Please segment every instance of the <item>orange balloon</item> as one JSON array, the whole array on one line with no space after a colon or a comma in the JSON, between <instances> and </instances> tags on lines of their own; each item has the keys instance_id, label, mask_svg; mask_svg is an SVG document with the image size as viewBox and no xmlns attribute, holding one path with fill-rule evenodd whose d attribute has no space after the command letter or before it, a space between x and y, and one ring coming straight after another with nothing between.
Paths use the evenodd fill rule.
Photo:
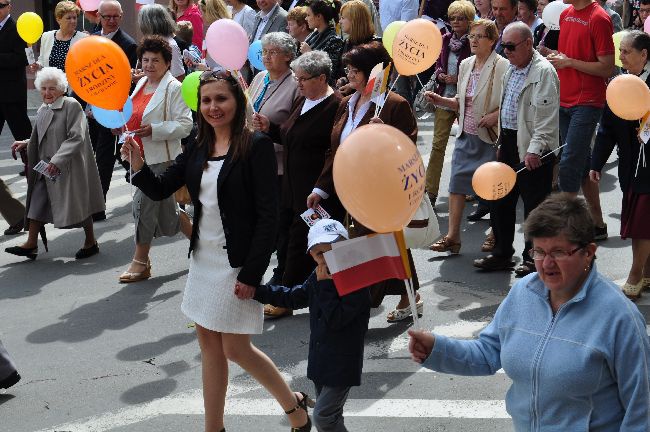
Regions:
<instances>
[{"instance_id":1,"label":"orange balloon","mask_svg":"<svg viewBox=\"0 0 650 432\"><path fill-rule=\"evenodd\" d=\"M623 119L628 120L636 120L640 119L647 113L650 108L650 90L644 81L635 75L631 74L624 74L618 76L611 81L607 87L606 94L606 99L609 107L614 114Z\"/></svg>"},{"instance_id":2,"label":"orange balloon","mask_svg":"<svg viewBox=\"0 0 650 432\"><path fill-rule=\"evenodd\" d=\"M128 97L131 84L131 70L129 62L123 50L115 43L107 38L96 36L90 36L80 40L70 47L65 64L66 73L70 86L79 97L90 104L106 110L121 110L124 106Z\"/></svg>"},{"instance_id":3,"label":"orange balloon","mask_svg":"<svg viewBox=\"0 0 650 432\"><path fill-rule=\"evenodd\" d=\"M509 166L500 162L486 162L479 167L475 172L472 178L472 186L477 195L486 200L497 200L506 196L513 188L516 182L516 172Z\"/></svg>"},{"instance_id":4,"label":"orange balloon","mask_svg":"<svg viewBox=\"0 0 650 432\"><path fill-rule=\"evenodd\" d=\"M441 51L442 45L442 36L439 29L433 22L421 18L409 21L399 31L393 43L392 53L393 61L397 70L401 75L410 76L423 72L432 66L436 61Z\"/></svg>"},{"instance_id":5,"label":"orange balloon","mask_svg":"<svg viewBox=\"0 0 650 432\"><path fill-rule=\"evenodd\" d=\"M400 231L409 223L419 206L425 190L425 168L417 148L405 134L392 126L380 124L371 124L356 128L338 148L334 160L333 175L337 195L348 212L363 225L376 232L382 233Z\"/></svg>"}]
</instances>

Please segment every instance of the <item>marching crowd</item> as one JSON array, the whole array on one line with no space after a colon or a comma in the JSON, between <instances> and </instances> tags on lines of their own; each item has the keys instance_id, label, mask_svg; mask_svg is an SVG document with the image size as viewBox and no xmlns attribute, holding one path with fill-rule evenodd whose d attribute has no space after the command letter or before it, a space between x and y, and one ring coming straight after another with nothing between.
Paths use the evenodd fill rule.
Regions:
<instances>
[{"instance_id":1,"label":"marching crowd","mask_svg":"<svg viewBox=\"0 0 650 432\"><path fill-rule=\"evenodd\" d=\"M435 209L448 139L456 122L457 132L451 165L448 232L428 247L434 252L459 254L465 202L476 199L471 177L484 162L500 161L518 172L514 189L500 200L480 201L470 221L490 215L490 232L480 249L490 253L472 264L483 271L513 270L516 247L521 249L522 263L514 269L519 278L478 340L460 341L419 330L410 330L412 359L436 371L467 375L489 375L502 368L513 382L505 402L516 430L650 430L650 347L644 319L632 302L650 287L650 177L639 122L620 119L606 102L607 83L618 74L634 74L650 86L650 36L642 30L650 11L650 0L620 4L587 0L566 0L556 26L542 20L544 9L562 0L376 0L255 0L171 0L167 7L155 3L140 7L137 18L141 41L122 30L123 10L118 0L103 0L96 11L83 11L73 0L58 1L53 13L60 28L42 34L39 55L31 65L10 13L13 0L0 0L0 71L6 88L0 98L0 129L6 121L15 140L11 150L24 161L29 193L23 206L0 179L0 212L9 225L5 236L28 232L25 242L5 249L9 254L37 259L39 234L47 252L46 226L84 229L85 239L75 257L83 260L100 252L92 224L107 218L105 204L115 163L123 165L133 186L134 254L118 282L136 283L153 277L150 250L155 238L181 233L189 239L189 272L181 309L195 324L202 356L206 432L223 431L229 359L240 365L275 397L295 431L332 431L345 431L343 411L350 387L361 385L364 341L371 308L379 306L386 295L400 296L386 320L397 323L423 313L424 300L418 292L411 308L404 280L390 279L339 297L323 256L335 242L371 234L338 200L333 171L337 149L361 125L389 124L416 142L418 134L416 112L430 112L434 119L434 138L426 175L426 197ZM109 38L122 49L132 67L131 114L124 127L102 126L85 100L69 90L65 61L71 47L90 34ZM442 52L431 69L413 77L392 75L392 88L381 101L366 91L374 66L391 64L390 50L383 45L382 34L395 21L409 21L422 16L434 21L442 33ZM271 359L252 344L250 335L262 333L264 318L281 318L307 306L310 312L309 377L315 384L316 401L289 388ZM597 189L602 169L616 146L622 199L620 235L632 240L633 263L622 289L596 271L596 242L608 238ZM260 41L263 70L251 60L241 71L229 71L209 56L204 39L211 24L229 18L243 27L251 44ZM33 127L27 115L25 67L36 73L35 86L43 97ZM0 388L11 387L21 376L0 343ZM189 108L183 93L183 78L200 70L196 107ZM519 198L523 200L525 244L515 246L516 209ZM308 209L328 214L313 225L306 224L303 215ZM261 281L274 252L278 261L270 281ZM96 26L89 32L77 30L80 13ZM407 251L416 291L419 285L411 252ZM616 47L612 35L626 27Z\"/></svg>"}]
</instances>

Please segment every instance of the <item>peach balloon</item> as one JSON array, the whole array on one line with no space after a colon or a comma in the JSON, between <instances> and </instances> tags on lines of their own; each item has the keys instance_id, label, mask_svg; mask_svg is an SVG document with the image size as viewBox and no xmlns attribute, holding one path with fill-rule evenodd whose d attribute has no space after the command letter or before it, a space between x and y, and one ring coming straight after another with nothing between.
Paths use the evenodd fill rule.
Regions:
<instances>
[{"instance_id":1,"label":"peach balloon","mask_svg":"<svg viewBox=\"0 0 650 432\"><path fill-rule=\"evenodd\" d=\"M631 74L624 74L618 76L611 81L607 87L606 94L606 99L609 107L614 114L619 117L626 120L637 120L643 117L650 109L650 90L644 81L635 75Z\"/></svg>"},{"instance_id":2,"label":"peach balloon","mask_svg":"<svg viewBox=\"0 0 650 432\"><path fill-rule=\"evenodd\" d=\"M425 168L418 150L411 140L401 131L391 126L382 124L370 124L358 128L348 136L338 148L334 159L333 174L336 192L347 211L359 222L373 231L381 233L400 231L408 224L417 210L424 194L425 186Z\"/></svg>"},{"instance_id":3,"label":"peach balloon","mask_svg":"<svg viewBox=\"0 0 650 432\"><path fill-rule=\"evenodd\" d=\"M439 29L433 22L423 19L415 19L406 23L400 30L394 40L392 50L392 55L395 66L400 75L411 76L423 72L432 66L436 61L441 51L442 45L442 37Z\"/></svg>"},{"instance_id":4,"label":"peach balloon","mask_svg":"<svg viewBox=\"0 0 650 432\"><path fill-rule=\"evenodd\" d=\"M131 68L125 53L117 44L108 38L97 36L89 36L78 41L70 47L65 64L66 73L70 86L79 97L90 104L106 110L122 110L129 95L131 84Z\"/></svg>"},{"instance_id":5,"label":"peach balloon","mask_svg":"<svg viewBox=\"0 0 650 432\"><path fill-rule=\"evenodd\" d=\"M477 195L486 200L497 200L506 196L513 188L516 182L517 173L509 166L500 162L486 162L479 167L475 172L472 178L472 186Z\"/></svg>"}]
</instances>

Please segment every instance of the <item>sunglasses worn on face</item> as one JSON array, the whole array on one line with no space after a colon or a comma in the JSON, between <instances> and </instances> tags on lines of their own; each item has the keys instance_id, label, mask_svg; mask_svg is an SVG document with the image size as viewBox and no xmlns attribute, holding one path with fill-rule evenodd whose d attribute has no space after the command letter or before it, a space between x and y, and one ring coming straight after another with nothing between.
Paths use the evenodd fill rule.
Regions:
<instances>
[{"instance_id":1,"label":"sunglasses worn on face","mask_svg":"<svg viewBox=\"0 0 650 432\"><path fill-rule=\"evenodd\" d=\"M12 4L10 3L0 3L0 9L4 9L4 8L9 6Z\"/></svg>"},{"instance_id":2,"label":"sunglasses worn on face","mask_svg":"<svg viewBox=\"0 0 650 432\"><path fill-rule=\"evenodd\" d=\"M515 44L516 43L502 43L501 46L504 50L512 51L516 50L517 46L518 46L524 42L526 41L524 40L523 40L519 42Z\"/></svg>"}]
</instances>

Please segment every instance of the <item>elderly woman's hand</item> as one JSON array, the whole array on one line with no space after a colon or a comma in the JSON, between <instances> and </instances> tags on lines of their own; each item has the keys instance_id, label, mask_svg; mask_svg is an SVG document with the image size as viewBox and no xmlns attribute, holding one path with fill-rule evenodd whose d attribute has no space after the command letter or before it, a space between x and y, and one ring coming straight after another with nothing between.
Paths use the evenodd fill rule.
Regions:
<instances>
[{"instance_id":1,"label":"elderly woman's hand","mask_svg":"<svg viewBox=\"0 0 650 432\"><path fill-rule=\"evenodd\" d=\"M431 91L425 91L424 96L427 101L435 105L440 103L441 97L435 93Z\"/></svg>"},{"instance_id":2,"label":"elderly woman's hand","mask_svg":"<svg viewBox=\"0 0 650 432\"><path fill-rule=\"evenodd\" d=\"M55 177L61 174L60 170L57 166L50 162L46 167L45 170L45 172L51 176Z\"/></svg>"},{"instance_id":3,"label":"elderly woman's hand","mask_svg":"<svg viewBox=\"0 0 650 432\"><path fill-rule=\"evenodd\" d=\"M410 329L408 333L410 337L409 344L409 351L411 354L413 362L414 361L421 364L428 358L432 351L435 342L435 338L432 333L422 330L416 330Z\"/></svg>"},{"instance_id":4,"label":"elderly woman's hand","mask_svg":"<svg viewBox=\"0 0 650 432\"><path fill-rule=\"evenodd\" d=\"M140 137L148 137L152 135L152 126L150 125L146 125L142 126L141 124L142 127L138 129L133 130L134 135Z\"/></svg>"},{"instance_id":5,"label":"elderly woman's hand","mask_svg":"<svg viewBox=\"0 0 650 432\"><path fill-rule=\"evenodd\" d=\"M29 65L29 69L31 73L35 73L41 69L42 67L39 63L35 62L35 63Z\"/></svg>"},{"instance_id":6,"label":"elderly woman's hand","mask_svg":"<svg viewBox=\"0 0 650 432\"><path fill-rule=\"evenodd\" d=\"M302 42L300 46L300 51L303 55L304 54L313 50L312 49L306 42Z\"/></svg>"},{"instance_id":7,"label":"elderly woman's hand","mask_svg":"<svg viewBox=\"0 0 650 432\"><path fill-rule=\"evenodd\" d=\"M134 83L138 82L141 78L145 76L143 70L139 69L132 69L132 82Z\"/></svg>"},{"instance_id":8,"label":"elderly woman's hand","mask_svg":"<svg viewBox=\"0 0 650 432\"><path fill-rule=\"evenodd\" d=\"M27 147L29 140L26 140L22 141L16 141L12 144L11 149L13 152L17 153Z\"/></svg>"},{"instance_id":9,"label":"elderly woman's hand","mask_svg":"<svg viewBox=\"0 0 650 432\"><path fill-rule=\"evenodd\" d=\"M383 120L376 116L370 119L369 123L376 124L384 124Z\"/></svg>"},{"instance_id":10,"label":"elderly woman's hand","mask_svg":"<svg viewBox=\"0 0 650 432\"><path fill-rule=\"evenodd\" d=\"M484 115L480 120L477 125L479 127L484 128L488 128L496 126L498 122L498 118L499 112L497 109L497 111Z\"/></svg>"},{"instance_id":11,"label":"elderly woman's hand","mask_svg":"<svg viewBox=\"0 0 650 432\"><path fill-rule=\"evenodd\" d=\"M255 131L268 132L270 128L270 121L268 117L264 115L257 113L256 112L253 116L252 121L252 125Z\"/></svg>"},{"instance_id":12,"label":"elderly woman's hand","mask_svg":"<svg viewBox=\"0 0 650 432\"><path fill-rule=\"evenodd\" d=\"M144 163L140 148L136 141L134 140L132 136L128 136L122 146L120 151L122 160L129 162L133 171L136 172L141 170Z\"/></svg>"}]
</instances>

